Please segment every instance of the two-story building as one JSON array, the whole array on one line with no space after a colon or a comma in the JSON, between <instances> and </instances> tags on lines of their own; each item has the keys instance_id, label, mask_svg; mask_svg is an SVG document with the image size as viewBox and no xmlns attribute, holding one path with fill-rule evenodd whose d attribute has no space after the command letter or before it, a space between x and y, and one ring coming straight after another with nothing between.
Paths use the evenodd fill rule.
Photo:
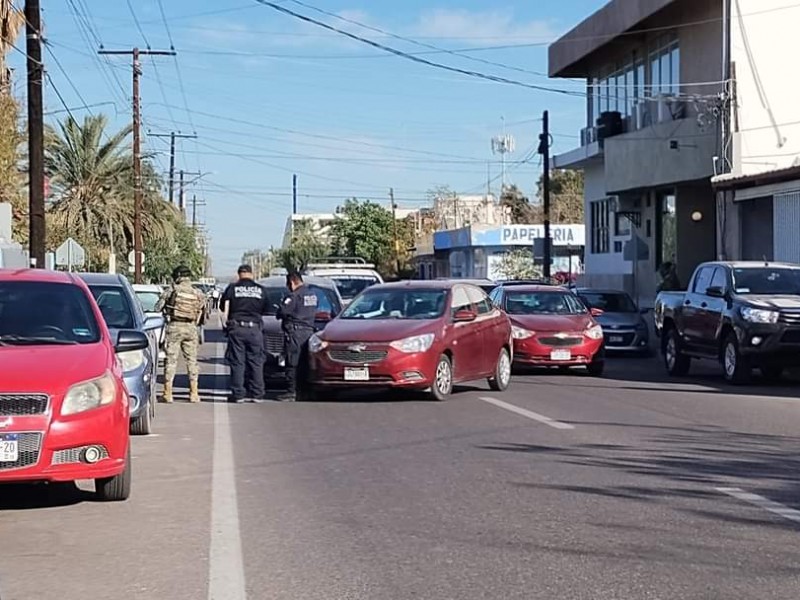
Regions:
<instances>
[{"instance_id":1,"label":"two-story building","mask_svg":"<svg viewBox=\"0 0 800 600\"><path fill-rule=\"evenodd\" d=\"M800 83L784 67L797 48L793 26L800 18L800 7L773 0L612 0L553 44L549 50L549 70L552 77L586 79L586 126L581 132L581 146L554 158L554 167L584 170L587 236L585 261L587 285L620 287L633 292L645 306L652 302L658 281L657 268L667 260L676 263L680 279L685 284L697 263L720 256L741 258L744 237L759 235L762 227L742 210L729 190L737 178L793 164L800 150L800 118L796 109Z\"/></svg>"}]
</instances>

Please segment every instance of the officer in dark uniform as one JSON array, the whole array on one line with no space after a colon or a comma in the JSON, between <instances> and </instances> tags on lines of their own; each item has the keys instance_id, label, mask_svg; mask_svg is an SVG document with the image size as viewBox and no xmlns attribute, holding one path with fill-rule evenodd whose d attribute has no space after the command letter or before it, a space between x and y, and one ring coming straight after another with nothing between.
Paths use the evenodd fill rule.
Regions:
<instances>
[{"instance_id":1,"label":"officer in dark uniform","mask_svg":"<svg viewBox=\"0 0 800 600\"><path fill-rule=\"evenodd\" d=\"M291 402L296 400L298 383L305 383L307 377L308 359L307 351L309 338L313 335L315 318L317 310L318 299L315 293L304 285L301 274L295 271L290 271L286 276L287 287L291 293L284 299L278 311L277 316L281 320L284 337L284 350L286 365L287 392L277 398L281 401Z\"/></svg>"},{"instance_id":2,"label":"officer in dark uniform","mask_svg":"<svg viewBox=\"0 0 800 600\"><path fill-rule=\"evenodd\" d=\"M262 402L265 394L263 367L265 359L262 329L262 315L267 314L270 307L266 290L254 281L252 269L249 265L241 265L238 270L239 281L228 286L220 300L220 309L225 316L225 328L228 338L226 360L231 372L231 393L230 402L241 403L247 401Z\"/></svg>"}]
</instances>

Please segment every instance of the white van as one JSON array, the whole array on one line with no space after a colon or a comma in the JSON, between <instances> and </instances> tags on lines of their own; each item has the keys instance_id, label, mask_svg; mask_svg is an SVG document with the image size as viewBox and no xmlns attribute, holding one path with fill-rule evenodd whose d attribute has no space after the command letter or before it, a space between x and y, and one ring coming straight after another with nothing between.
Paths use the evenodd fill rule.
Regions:
<instances>
[{"instance_id":1,"label":"white van","mask_svg":"<svg viewBox=\"0 0 800 600\"><path fill-rule=\"evenodd\" d=\"M304 275L327 278L334 282L345 306L351 302L357 295L370 286L383 283L383 278L375 269L375 265L367 263L364 259L357 258L330 257L325 260L307 265L304 270Z\"/></svg>"}]
</instances>

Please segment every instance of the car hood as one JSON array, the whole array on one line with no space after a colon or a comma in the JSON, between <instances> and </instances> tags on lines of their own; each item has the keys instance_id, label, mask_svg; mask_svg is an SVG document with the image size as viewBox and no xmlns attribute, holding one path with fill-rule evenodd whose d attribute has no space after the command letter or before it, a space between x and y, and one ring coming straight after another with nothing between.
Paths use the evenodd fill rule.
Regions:
<instances>
[{"instance_id":1,"label":"car hood","mask_svg":"<svg viewBox=\"0 0 800 600\"><path fill-rule=\"evenodd\" d=\"M744 295L740 297L742 301L749 305L754 307L777 310L784 309L789 309L800 310L800 295Z\"/></svg>"},{"instance_id":2,"label":"car hood","mask_svg":"<svg viewBox=\"0 0 800 600\"><path fill-rule=\"evenodd\" d=\"M605 328L625 327L630 328L637 327L642 321L642 316L638 313L621 313L607 312L595 318L598 323Z\"/></svg>"},{"instance_id":3,"label":"car hood","mask_svg":"<svg viewBox=\"0 0 800 600\"><path fill-rule=\"evenodd\" d=\"M2 367L2 377L0 377L0 392L64 394L68 388L77 383L101 376L112 363L108 347L102 343L94 344L38 346L0 346L0 363Z\"/></svg>"},{"instance_id":4,"label":"car hood","mask_svg":"<svg viewBox=\"0 0 800 600\"><path fill-rule=\"evenodd\" d=\"M531 331L542 332L577 332L586 330L593 325L592 318L588 315L508 315L514 325Z\"/></svg>"},{"instance_id":5,"label":"car hood","mask_svg":"<svg viewBox=\"0 0 800 600\"><path fill-rule=\"evenodd\" d=\"M436 321L386 319L376 320L342 319L337 318L330 322L321 335L323 339L332 342L389 342L436 331Z\"/></svg>"}]
</instances>

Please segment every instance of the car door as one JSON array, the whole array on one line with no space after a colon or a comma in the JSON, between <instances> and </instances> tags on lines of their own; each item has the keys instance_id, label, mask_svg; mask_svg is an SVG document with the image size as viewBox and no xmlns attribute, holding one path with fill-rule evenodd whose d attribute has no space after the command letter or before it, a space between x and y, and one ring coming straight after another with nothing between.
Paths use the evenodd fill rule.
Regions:
<instances>
[{"instance_id":1,"label":"car door","mask_svg":"<svg viewBox=\"0 0 800 600\"><path fill-rule=\"evenodd\" d=\"M702 347L703 311L707 305L705 291L710 286L714 273L715 266L706 266L700 268L694 279L692 287L685 295L683 304L680 309L681 315L679 326L682 326L684 341L691 346L698 349Z\"/></svg>"},{"instance_id":2,"label":"car door","mask_svg":"<svg viewBox=\"0 0 800 600\"><path fill-rule=\"evenodd\" d=\"M478 372L482 374L489 373L494 370L494 364L500 349L494 342L492 334L493 324L495 319L491 303L483 290L475 286L465 286L467 291L468 296L477 315L474 325L478 331L480 347L480 359L477 366ZM493 365L487 368L489 362Z\"/></svg>"},{"instance_id":3,"label":"car door","mask_svg":"<svg viewBox=\"0 0 800 600\"><path fill-rule=\"evenodd\" d=\"M458 381L467 381L478 378L483 360L482 338L479 320L468 322L452 323L450 345L453 356L454 379ZM451 299L450 317L452 320L458 311L471 311L476 312L465 285L456 285L453 289Z\"/></svg>"},{"instance_id":4,"label":"car door","mask_svg":"<svg viewBox=\"0 0 800 600\"><path fill-rule=\"evenodd\" d=\"M711 281L703 293L698 314L698 330L699 336L698 343L706 353L714 353L718 350L717 337L722 325L722 320L727 304L727 299L707 296L707 289L711 287L719 287L726 293L730 286L728 280L728 270L721 266L716 266Z\"/></svg>"}]
</instances>

